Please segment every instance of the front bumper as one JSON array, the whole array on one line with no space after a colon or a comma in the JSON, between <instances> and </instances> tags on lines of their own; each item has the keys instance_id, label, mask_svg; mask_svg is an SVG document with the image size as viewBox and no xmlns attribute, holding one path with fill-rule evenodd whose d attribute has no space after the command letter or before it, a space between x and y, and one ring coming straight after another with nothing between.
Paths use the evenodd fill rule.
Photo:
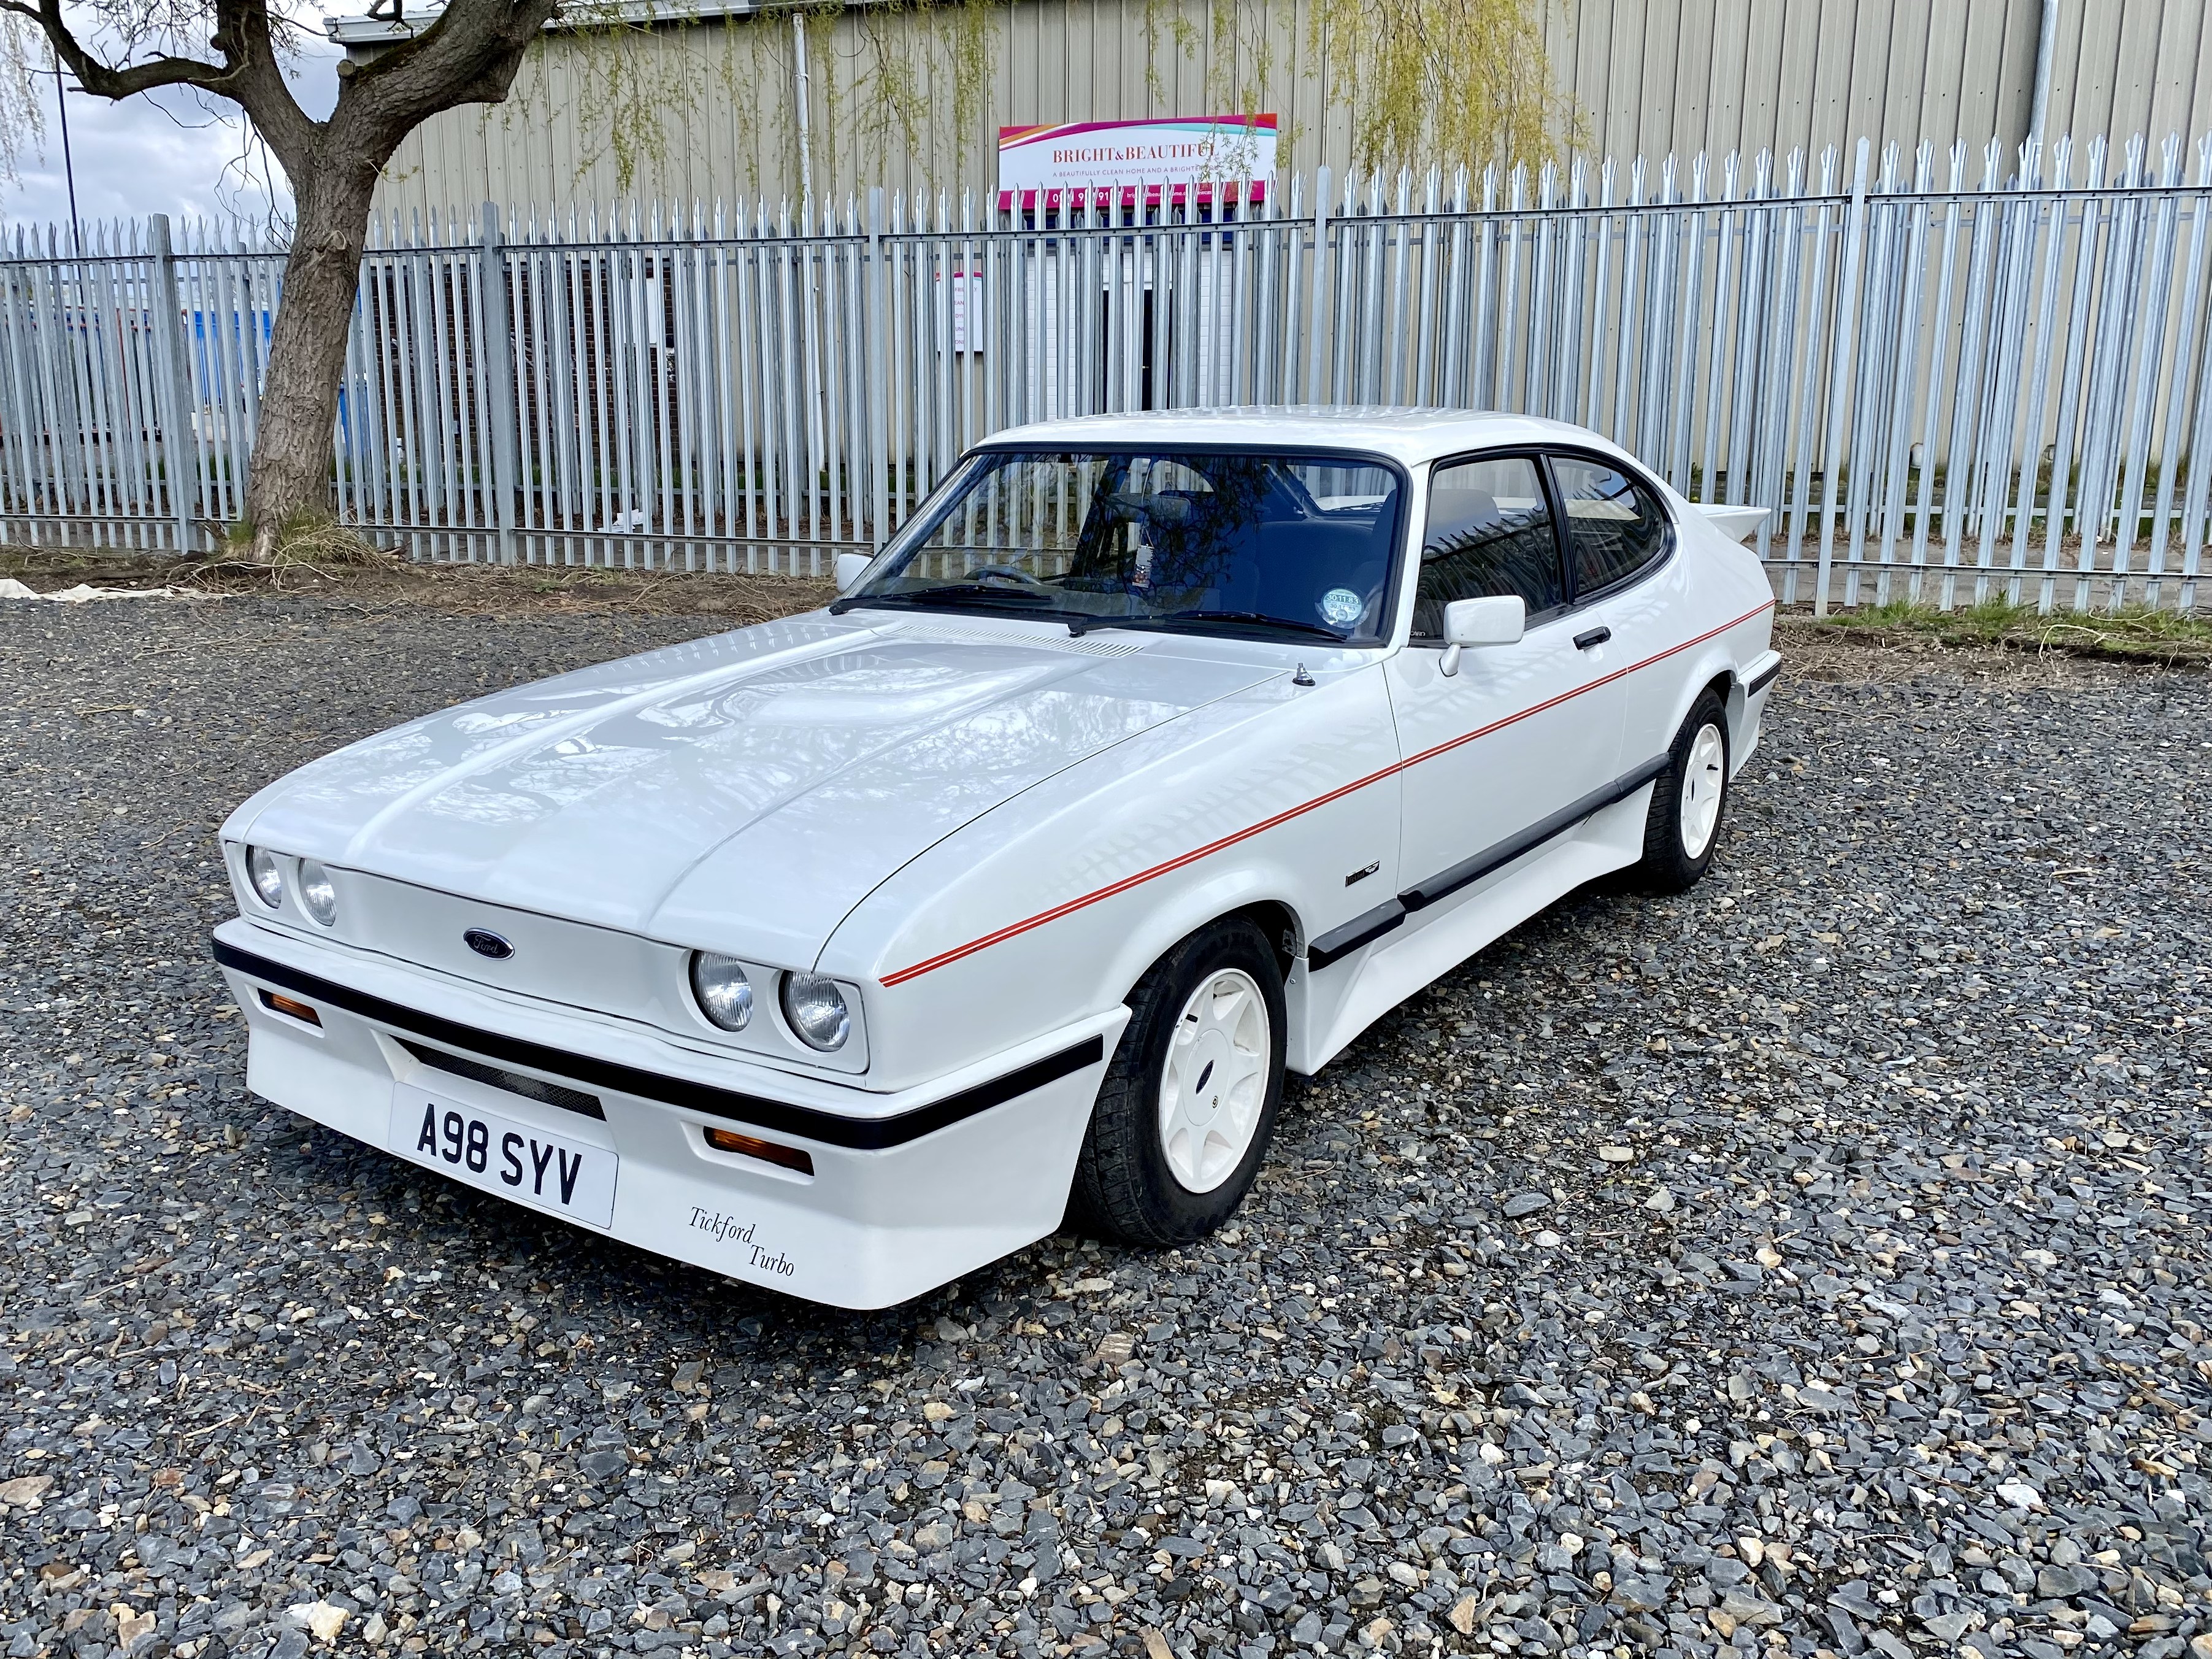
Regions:
<instances>
[{"instance_id":1,"label":"front bumper","mask_svg":"<svg viewBox=\"0 0 2212 1659\"><path fill-rule=\"evenodd\" d=\"M443 1166L387 1143L394 1089L406 1084L615 1154L620 1159L610 1225L575 1224L720 1273L836 1306L875 1309L911 1297L1045 1236L1059 1226L1092 1101L1127 1012L1120 1007L927 1085L890 1095L681 1048L619 1023L539 1002L509 998L439 975L297 939L236 919L216 929L215 953L250 1028L248 1088L278 1105L429 1168ZM425 1049L459 1057L466 1070L528 1079L596 1100L599 1119L422 1060ZM811 1176L708 1147L708 1127L732 1128L807 1152ZM263 991L307 1003L321 1019L318 1028L270 1008Z\"/></svg>"}]
</instances>

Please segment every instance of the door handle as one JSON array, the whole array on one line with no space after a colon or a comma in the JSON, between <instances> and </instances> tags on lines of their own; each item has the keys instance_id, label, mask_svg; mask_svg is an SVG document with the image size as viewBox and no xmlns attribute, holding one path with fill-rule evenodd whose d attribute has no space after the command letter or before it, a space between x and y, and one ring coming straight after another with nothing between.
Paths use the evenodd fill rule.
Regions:
<instances>
[{"instance_id":1,"label":"door handle","mask_svg":"<svg viewBox=\"0 0 2212 1659\"><path fill-rule=\"evenodd\" d=\"M1573 636L1573 643L1578 650L1589 650L1611 640L1612 632L1609 627L1602 625Z\"/></svg>"}]
</instances>

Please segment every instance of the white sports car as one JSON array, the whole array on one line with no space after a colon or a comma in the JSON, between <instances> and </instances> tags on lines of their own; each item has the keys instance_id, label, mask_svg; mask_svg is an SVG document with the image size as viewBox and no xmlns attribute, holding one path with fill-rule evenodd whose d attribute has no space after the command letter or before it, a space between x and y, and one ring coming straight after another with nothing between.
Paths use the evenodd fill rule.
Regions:
<instances>
[{"instance_id":1,"label":"white sports car","mask_svg":"<svg viewBox=\"0 0 2212 1659\"><path fill-rule=\"evenodd\" d=\"M1656 889L1683 888L1705 870L1778 666L1766 576L1739 538L1757 510L1696 507L1591 433L1534 419L1429 411L1253 410L1082 419L1008 431L975 450L878 557L841 562L842 596L824 610L615 662L453 708L335 752L258 793L222 831L240 914L217 929L215 951L252 1026L249 1086L286 1108L489 1193L733 1278L856 1309L909 1297L1053 1231L1064 1219L1146 1246L1193 1240L1234 1212L1267 1151L1285 1072L1315 1073L1391 1007L1570 889L1626 866Z\"/></svg>"}]
</instances>

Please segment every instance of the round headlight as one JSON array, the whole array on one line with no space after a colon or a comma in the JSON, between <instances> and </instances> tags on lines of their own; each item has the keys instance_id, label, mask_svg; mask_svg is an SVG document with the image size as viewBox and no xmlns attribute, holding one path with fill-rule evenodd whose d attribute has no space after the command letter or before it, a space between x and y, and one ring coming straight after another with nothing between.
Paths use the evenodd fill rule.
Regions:
<instances>
[{"instance_id":1,"label":"round headlight","mask_svg":"<svg viewBox=\"0 0 2212 1659\"><path fill-rule=\"evenodd\" d=\"M732 958L707 951L695 952L690 973L696 1004L708 1020L719 1027L735 1033L746 1028L753 1008L753 990L741 964Z\"/></svg>"},{"instance_id":2,"label":"round headlight","mask_svg":"<svg viewBox=\"0 0 2212 1659\"><path fill-rule=\"evenodd\" d=\"M831 979L814 974L793 971L783 975L781 995L784 1016L793 1030L811 1048L826 1052L839 1049L848 1038L851 1024L849 1012L839 987Z\"/></svg>"},{"instance_id":3,"label":"round headlight","mask_svg":"<svg viewBox=\"0 0 2212 1659\"><path fill-rule=\"evenodd\" d=\"M302 906L316 922L326 927L334 926L337 907L337 896L328 872L317 860L302 860L299 872L300 884L299 896Z\"/></svg>"},{"instance_id":4,"label":"round headlight","mask_svg":"<svg viewBox=\"0 0 2212 1659\"><path fill-rule=\"evenodd\" d=\"M283 896L283 881L276 857L265 848L250 847L246 849L246 862L251 883L257 895L270 908L281 908Z\"/></svg>"}]
</instances>

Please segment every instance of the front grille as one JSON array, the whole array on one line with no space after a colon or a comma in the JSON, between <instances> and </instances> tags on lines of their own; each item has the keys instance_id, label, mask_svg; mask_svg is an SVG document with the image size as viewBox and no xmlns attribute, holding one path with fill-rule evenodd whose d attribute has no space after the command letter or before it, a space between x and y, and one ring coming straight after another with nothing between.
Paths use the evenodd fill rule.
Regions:
<instances>
[{"instance_id":1,"label":"front grille","mask_svg":"<svg viewBox=\"0 0 2212 1659\"><path fill-rule=\"evenodd\" d=\"M604 1121L605 1113L598 1097L576 1089L513 1072L402 1038L395 1038L417 1060L428 1066L550 1105Z\"/></svg>"}]
</instances>

